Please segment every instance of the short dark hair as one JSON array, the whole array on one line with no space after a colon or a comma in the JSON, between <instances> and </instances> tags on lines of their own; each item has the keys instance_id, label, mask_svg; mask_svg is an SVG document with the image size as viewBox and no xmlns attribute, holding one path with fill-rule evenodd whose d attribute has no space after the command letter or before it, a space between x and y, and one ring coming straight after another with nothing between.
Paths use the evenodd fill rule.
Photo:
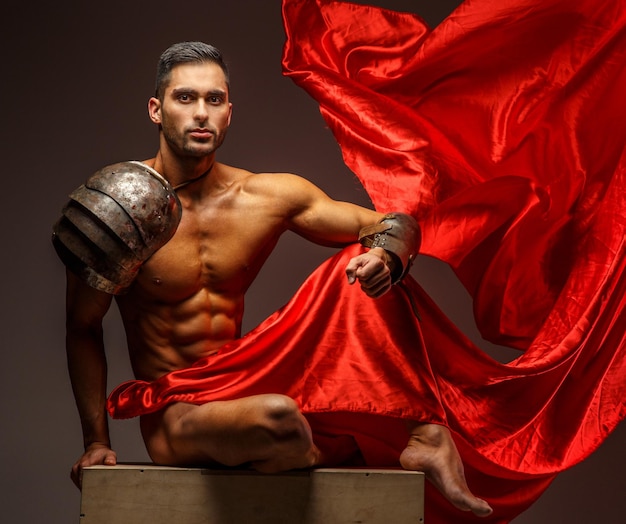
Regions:
<instances>
[{"instance_id":1,"label":"short dark hair","mask_svg":"<svg viewBox=\"0 0 626 524\"><path fill-rule=\"evenodd\" d=\"M162 99L163 94L170 80L172 69L178 65L186 63L200 63L207 62L214 63L220 66L225 75L227 86L230 87L228 67L220 50L213 46L199 41L184 41L172 45L165 50L160 56L157 68L155 91L155 97Z\"/></svg>"}]
</instances>

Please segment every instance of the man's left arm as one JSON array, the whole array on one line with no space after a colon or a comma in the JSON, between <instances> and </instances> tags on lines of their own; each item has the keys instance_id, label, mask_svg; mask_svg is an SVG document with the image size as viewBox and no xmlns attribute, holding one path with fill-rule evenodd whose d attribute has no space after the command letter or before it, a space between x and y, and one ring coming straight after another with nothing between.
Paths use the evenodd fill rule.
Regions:
<instances>
[{"instance_id":1,"label":"man's left arm","mask_svg":"<svg viewBox=\"0 0 626 524\"><path fill-rule=\"evenodd\" d=\"M421 232L418 223L409 215L402 213L392 213L384 214L353 204L334 200L308 181L296 177L290 180L297 186L297 197L292 200L297 203L296 210L290 217L289 228L302 236L322 245L346 245L358 241L369 250L351 259L346 268L346 274L350 285L358 281L366 295L376 298L387 292L392 285L400 281L407 274L420 246Z\"/></svg>"}]
</instances>

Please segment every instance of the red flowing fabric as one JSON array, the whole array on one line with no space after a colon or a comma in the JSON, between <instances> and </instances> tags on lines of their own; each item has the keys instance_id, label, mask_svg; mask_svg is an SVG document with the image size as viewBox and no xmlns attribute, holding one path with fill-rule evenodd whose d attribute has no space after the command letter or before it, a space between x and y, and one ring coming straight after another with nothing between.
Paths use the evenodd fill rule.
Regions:
<instances>
[{"instance_id":1,"label":"red flowing fabric","mask_svg":"<svg viewBox=\"0 0 626 524\"><path fill-rule=\"evenodd\" d=\"M626 8L623 0L467 0L432 32L417 15L349 3L324 0L283 0L283 16L287 38L283 60L284 73L313 97L341 147L345 161L361 181L378 210L403 210L418 218L424 230L422 252L448 263L472 296L477 325L486 340L521 350L519 358L500 365L469 343L439 315L425 315L421 329L447 421L461 450L472 489L494 505L494 516L482 522L506 522L530 505L558 472L588 457L625 416L626 328L625 302L626 130ZM428 522L472 522L472 516L451 515L445 505L432 502Z\"/></svg>"}]
</instances>

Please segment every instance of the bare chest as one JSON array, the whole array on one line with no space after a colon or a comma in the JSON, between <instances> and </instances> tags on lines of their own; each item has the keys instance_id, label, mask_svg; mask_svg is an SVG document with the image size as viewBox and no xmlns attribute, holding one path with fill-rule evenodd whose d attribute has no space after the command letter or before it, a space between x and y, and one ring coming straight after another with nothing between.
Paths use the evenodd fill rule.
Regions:
<instances>
[{"instance_id":1,"label":"bare chest","mask_svg":"<svg viewBox=\"0 0 626 524\"><path fill-rule=\"evenodd\" d=\"M255 206L253 202L245 202L235 205L228 202L219 202L193 209L184 209L181 223L174 237L144 264L138 277L138 284L147 292L165 301L182 301L204 289L213 294L237 297L244 294L258 273L283 231L282 221L260 206Z\"/></svg>"}]
</instances>

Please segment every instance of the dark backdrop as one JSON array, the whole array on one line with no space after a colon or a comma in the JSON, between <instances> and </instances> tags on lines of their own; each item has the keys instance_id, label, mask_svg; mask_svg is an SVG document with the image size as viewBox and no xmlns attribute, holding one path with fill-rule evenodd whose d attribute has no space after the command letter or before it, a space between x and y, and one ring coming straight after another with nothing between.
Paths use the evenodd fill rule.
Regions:
<instances>
[{"instance_id":1,"label":"dark backdrop","mask_svg":"<svg viewBox=\"0 0 626 524\"><path fill-rule=\"evenodd\" d=\"M354 177L342 164L340 152L310 97L281 75L280 59L284 39L279 0L165 1L50 2L41 4L8 0L2 9L1 34L4 52L2 63L2 190L0 194L3 243L0 272L2 297L0 344L2 355L0 390L1 413L0 450L1 457L0 521L7 523L60 524L78 522L79 493L71 483L67 472L83 446L65 366L64 347L64 271L50 244L50 230L69 192L101 166L122 160L149 158L156 152L157 132L146 116L146 102L152 91L156 60L161 51L174 41L198 39L212 42L223 50L232 68L234 120L219 160L255 171L296 172L314 181L333 197L368 204L367 197ZM626 512L621 474L626 462L624 429L619 429L589 461L563 474L533 508L517 519L517 523L618 523ZM331 251L313 246L293 236L285 236L249 294L246 327L253 326L287 300L301 281ZM472 322L470 302L446 266L422 257L412 272L461 328L488 351L508 360L512 353L481 342ZM121 461L148 461L134 421L112 422L112 440ZM111 386L131 377L116 311L107 318ZM377 4L396 9L418 12L434 26L457 5L458 0L378 0Z\"/></svg>"}]
</instances>

